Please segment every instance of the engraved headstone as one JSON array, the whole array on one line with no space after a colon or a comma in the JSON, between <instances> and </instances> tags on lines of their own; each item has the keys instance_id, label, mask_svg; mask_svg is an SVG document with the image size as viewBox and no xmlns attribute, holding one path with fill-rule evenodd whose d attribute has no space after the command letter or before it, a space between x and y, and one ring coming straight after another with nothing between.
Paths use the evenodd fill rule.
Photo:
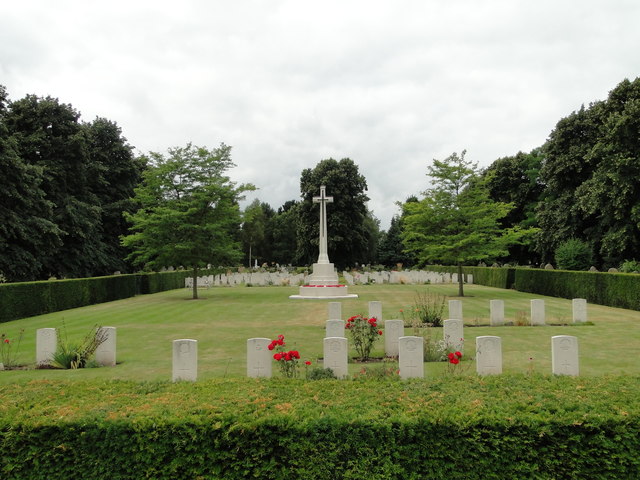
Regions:
<instances>
[{"instance_id":1,"label":"engraved headstone","mask_svg":"<svg viewBox=\"0 0 640 480\"><path fill-rule=\"evenodd\" d=\"M342 306L341 302L329 302L328 305L328 319L333 320L342 318L342 311L341 306Z\"/></svg>"},{"instance_id":2,"label":"engraved headstone","mask_svg":"<svg viewBox=\"0 0 640 480\"><path fill-rule=\"evenodd\" d=\"M57 349L57 330L54 328L42 328L37 330L36 335L36 365L46 365L50 364Z\"/></svg>"},{"instance_id":3,"label":"engraved headstone","mask_svg":"<svg viewBox=\"0 0 640 480\"><path fill-rule=\"evenodd\" d=\"M267 348L271 342L271 340L267 338L251 338L247 340L247 376L252 378L263 377L270 378L272 374L272 352Z\"/></svg>"},{"instance_id":4,"label":"engraved headstone","mask_svg":"<svg viewBox=\"0 0 640 480\"><path fill-rule=\"evenodd\" d=\"M449 300L448 304L449 312L449 319L456 319L463 320L463 316L462 301L460 300Z\"/></svg>"},{"instance_id":5,"label":"engraved headstone","mask_svg":"<svg viewBox=\"0 0 640 480\"><path fill-rule=\"evenodd\" d=\"M575 376L579 375L579 368L578 345L577 337L565 335L552 336L552 373L558 375L570 375Z\"/></svg>"},{"instance_id":6,"label":"engraved headstone","mask_svg":"<svg viewBox=\"0 0 640 480\"><path fill-rule=\"evenodd\" d=\"M541 325L545 325L545 303L543 299L534 299L530 301L531 309L531 326Z\"/></svg>"},{"instance_id":7,"label":"engraved headstone","mask_svg":"<svg viewBox=\"0 0 640 480\"><path fill-rule=\"evenodd\" d=\"M443 321L443 337L446 347L463 352L464 343L463 328L463 321L459 319L448 319Z\"/></svg>"},{"instance_id":8,"label":"engraved headstone","mask_svg":"<svg viewBox=\"0 0 640 480\"><path fill-rule=\"evenodd\" d=\"M480 336L476 338L476 370L479 375L502 374L502 355L501 338L496 336Z\"/></svg>"},{"instance_id":9,"label":"engraved headstone","mask_svg":"<svg viewBox=\"0 0 640 480\"><path fill-rule=\"evenodd\" d=\"M388 357L397 357L399 354L399 349L398 342L400 337L404 336L404 321L397 319L395 320L386 320L384 323L385 328L384 333L384 337L385 355Z\"/></svg>"},{"instance_id":10,"label":"engraved headstone","mask_svg":"<svg viewBox=\"0 0 640 480\"><path fill-rule=\"evenodd\" d=\"M573 323L582 323L587 322L587 303L586 299L576 298L572 300L572 305Z\"/></svg>"},{"instance_id":11,"label":"engraved headstone","mask_svg":"<svg viewBox=\"0 0 640 480\"><path fill-rule=\"evenodd\" d=\"M369 313L369 318L376 318L379 325L383 322L382 313L382 302L378 301L369 301L368 304Z\"/></svg>"},{"instance_id":12,"label":"engraved headstone","mask_svg":"<svg viewBox=\"0 0 640 480\"><path fill-rule=\"evenodd\" d=\"M343 320L335 319L331 319L326 321L326 330L325 337L345 337L345 323Z\"/></svg>"},{"instance_id":13,"label":"engraved headstone","mask_svg":"<svg viewBox=\"0 0 640 480\"><path fill-rule=\"evenodd\" d=\"M343 337L330 337L324 339L323 346L324 359L323 363L325 368L331 369L337 378L345 378L348 374L348 352L347 339Z\"/></svg>"},{"instance_id":14,"label":"engraved headstone","mask_svg":"<svg viewBox=\"0 0 640 480\"><path fill-rule=\"evenodd\" d=\"M424 378L424 341L423 337L413 336L404 336L399 338L398 342L399 352L399 364L400 376L402 379L413 378Z\"/></svg>"},{"instance_id":15,"label":"engraved headstone","mask_svg":"<svg viewBox=\"0 0 640 480\"><path fill-rule=\"evenodd\" d=\"M104 366L116 366L116 341L117 339L115 327L100 327L97 332L97 336L104 337L104 341L98 346L95 352L95 359L98 364Z\"/></svg>"},{"instance_id":16,"label":"engraved headstone","mask_svg":"<svg viewBox=\"0 0 640 480\"><path fill-rule=\"evenodd\" d=\"M490 300L490 322L491 326L500 326L504 325L504 300Z\"/></svg>"},{"instance_id":17,"label":"engraved headstone","mask_svg":"<svg viewBox=\"0 0 640 480\"><path fill-rule=\"evenodd\" d=\"M197 378L197 340L191 339L179 339L173 341L173 354L172 377L173 382L182 380L191 381L195 381Z\"/></svg>"}]
</instances>

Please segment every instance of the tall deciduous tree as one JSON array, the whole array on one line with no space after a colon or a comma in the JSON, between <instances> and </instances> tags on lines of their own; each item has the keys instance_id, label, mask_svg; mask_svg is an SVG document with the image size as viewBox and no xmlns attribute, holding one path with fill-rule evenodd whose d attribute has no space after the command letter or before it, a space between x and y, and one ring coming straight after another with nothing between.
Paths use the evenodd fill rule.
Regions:
<instances>
[{"instance_id":1,"label":"tall deciduous tree","mask_svg":"<svg viewBox=\"0 0 640 480\"><path fill-rule=\"evenodd\" d=\"M319 213L318 206L312 202L313 197L319 195L321 185L326 185L327 194L335 200L327 205L328 252L330 260L340 268L369 261L371 256L369 251L373 225L366 219L370 215L367 209L368 198L366 194L367 186L364 176L359 173L357 165L350 158L344 158L338 161L330 158L321 161L312 169L303 169L300 182L302 200L298 209L299 220L298 225L297 261L302 264L311 264L317 260L319 248L318 244L319 232Z\"/></svg>"},{"instance_id":2,"label":"tall deciduous tree","mask_svg":"<svg viewBox=\"0 0 640 480\"><path fill-rule=\"evenodd\" d=\"M422 265L432 262L458 265L459 295L464 296L462 269L463 264L507 255L507 247L519 241L525 233L531 233L531 230L521 230L518 226L507 230L501 227L500 220L506 216L512 208L511 204L493 201L489 198L486 182L480 176L476 165L465 159L466 150L459 155L454 153L442 161L434 159L428 174L432 179L433 187L424 192L424 198L418 202L408 202L404 204L403 239L406 248L415 255Z\"/></svg>"},{"instance_id":3,"label":"tall deciduous tree","mask_svg":"<svg viewBox=\"0 0 640 480\"><path fill-rule=\"evenodd\" d=\"M282 264L293 264L296 256L296 251L297 245L296 236L298 220L298 214L299 202L290 199L281 206L269 221L268 226L268 237L271 243L272 261Z\"/></svg>"},{"instance_id":4,"label":"tall deciduous tree","mask_svg":"<svg viewBox=\"0 0 640 480\"><path fill-rule=\"evenodd\" d=\"M239 203L243 192L255 189L251 184L236 185L225 173L234 165L230 157L231 147L222 144L213 150L188 144L184 147L169 148L167 155L151 152L148 157L149 167L143 174L143 182L136 190L135 200L141 207L134 213L125 215L131 223L131 234L122 238L123 244L133 250L130 257L135 264L155 269L169 265L182 265L193 269L193 299L198 298L197 283L198 270L209 263L216 265L227 264L239 261L242 256L236 236L241 220Z\"/></svg>"}]
</instances>

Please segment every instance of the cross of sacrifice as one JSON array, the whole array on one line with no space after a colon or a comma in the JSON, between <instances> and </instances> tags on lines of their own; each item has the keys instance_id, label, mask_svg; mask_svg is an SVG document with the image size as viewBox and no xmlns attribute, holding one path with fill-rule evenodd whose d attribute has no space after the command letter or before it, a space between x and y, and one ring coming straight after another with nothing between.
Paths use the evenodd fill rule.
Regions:
<instances>
[{"instance_id":1,"label":"cross of sacrifice","mask_svg":"<svg viewBox=\"0 0 640 480\"><path fill-rule=\"evenodd\" d=\"M326 186L322 185L320 188L320 196L316 197L313 197L313 203L320 203L320 214L319 237L319 252L318 263L330 263L329 261L327 243L327 226L326 203L333 203L333 197L326 196Z\"/></svg>"}]
</instances>

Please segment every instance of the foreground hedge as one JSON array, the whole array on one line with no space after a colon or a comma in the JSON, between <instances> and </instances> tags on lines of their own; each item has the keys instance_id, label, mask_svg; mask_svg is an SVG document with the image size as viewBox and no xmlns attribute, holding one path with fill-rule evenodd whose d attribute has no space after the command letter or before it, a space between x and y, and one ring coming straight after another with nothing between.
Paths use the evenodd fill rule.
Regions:
<instances>
[{"instance_id":1,"label":"foreground hedge","mask_svg":"<svg viewBox=\"0 0 640 480\"><path fill-rule=\"evenodd\" d=\"M637 377L581 378L504 376L481 379L476 377L448 377L419 381L320 381L312 382L277 380L223 379L191 384L112 382L81 383L41 381L0 387L0 477L4 479L46 479L89 478L94 479L243 479L247 478L368 479L495 479L640 478L640 398Z\"/></svg>"}]
</instances>

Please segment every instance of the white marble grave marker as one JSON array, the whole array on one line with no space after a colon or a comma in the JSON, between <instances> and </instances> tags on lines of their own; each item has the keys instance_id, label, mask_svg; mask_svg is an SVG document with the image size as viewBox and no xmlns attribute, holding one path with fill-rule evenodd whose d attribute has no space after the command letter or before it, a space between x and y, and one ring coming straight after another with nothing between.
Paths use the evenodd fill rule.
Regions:
<instances>
[{"instance_id":1,"label":"white marble grave marker","mask_svg":"<svg viewBox=\"0 0 640 480\"><path fill-rule=\"evenodd\" d=\"M381 324L383 322L382 313L382 302L378 301L370 301L368 304L369 314L369 318L376 318L378 324Z\"/></svg>"},{"instance_id":2,"label":"white marble grave marker","mask_svg":"<svg viewBox=\"0 0 640 480\"><path fill-rule=\"evenodd\" d=\"M197 340L189 339L179 339L173 341L173 359L172 378L173 382L182 380L193 381L197 380Z\"/></svg>"},{"instance_id":3,"label":"white marble grave marker","mask_svg":"<svg viewBox=\"0 0 640 480\"><path fill-rule=\"evenodd\" d=\"M323 363L325 368L330 368L336 376L338 378L345 378L348 374L348 352L347 339L343 337L330 337L324 339L323 349L324 351L324 359Z\"/></svg>"},{"instance_id":4,"label":"white marble grave marker","mask_svg":"<svg viewBox=\"0 0 640 480\"><path fill-rule=\"evenodd\" d=\"M345 323L343 320L335 319L331 319L326 321L326 332L325 337L345 337Z\"/></svg>"},{"instance_id":5,"label":"white marble grave marker","mask_svg":"<svg viewBox=\"0 0 640 480\"><path fill-rule=\"evenodd\" d=\"M501 338L497 336L480 336L476 338L476 370L479 375L502 374L502 355Z\"/></svg>"},{"instance_id":6,"label":"white marble grave marker","mask_svg":"<svg viewBox=\"0 0 640 480\"><path fill-rule=\"evenodd\" d=\"M100 327L96 333L97 336L104 336L104 340L98 347L95 352L95 359L98 364L104 366L116 366L116 341L117 339L115 327Z\"/></svg>"},{"instance_id":7,"label":"white marble grave marker","mask_svg":"<svg viewBox=\"0 0 640 480\"><path fill-rule=\"evenodd\" d=\"M404 321L397 319L395 320L386 320L384 323L385 328L384 333L384 337L385 355L388 357L397 357L399 354L399 349L398 342L400 337L404 336Z\"/></svg>"},{"instance_id":8,"label":"white marble grave marker","mask_svg":"<svg viewBox=\"0 0 640 480\"><path fill-rule=\"evenodd\" d=\"M576 336L562 335L552 336L552 373L558 375L570 375L575 376L579 375L578 341Z\"/></svg>"},{"instance_id":9,"label":"white marble grave marker","mask_svg":"<svg viewBox=\"0 0 640 480\"><path fill-rule=\"evenodd\" d=\"M424 338L416 336L404 336L399 338L398 342L399 352L399 364L400 376L402 379L413 378L424 378Z\"/></svg>"},{"instance_id":10,"label":"white marble grave marker","mask_svg":"<svg viewBox=\"0 0 640 480\"><path fill-rule=\"evenodd\" d=\"M530 301L531 307L531 326L540 325L545 325L545 303L543 299L534 299Z\"/></svg>"},{"instance_id":11,"label":"white marble grave marker","mask_svg":"<svg viewBox=\"0 0 640 480\"><path fill-rule=\"evenodd\" d=\"M500 326L504 325L504 300L490 300L490 322L491 326Z\"/></svg>"},{"instance_id":12,"label":"white marble grave marker","mask_svg":"<svg viewBox=\"0 0 640 480\"><path fill-rule=\"evenodd\" d=\"M342 317L342 312L341 306L342 306L341 302L329 302L328 305L328 319L331 320L341 319Z\"/></svg>"},{"instance_id":13,"label":"white marble grave marker","mask_svg":"<svg viewBox=\"0 0 640 480\"><path fill-rule=\"evenodd\" d=\"M267 338L251 338L247 340L247 376L252 378L263 377L270 378L272 374L272 352L267 348L271 342L271 340Z\"/></svg>"},{"instance_id":14,"label":"white marble grave marker","mask_svg":"<svg viewBox=\"0 0 640 480\"><path fill-rule=\"evenodd\" d=\"M463 316L462 301L460 300L449 300L448 304L449 312L449 319L456 319L463 320Z\"/></svg>"},{"instance_id":15,"label":"white marble grave marker","mask_svg":"<svg viewBox=\"0 0 640 480\"><path fill-rule=\"evenodd\" d=\"M572 300L573 323L582 323L587 322L587 303L586 299L576 298Z\"/></svg>"},{"instance_id":16,"label":"white marble grave marker","mask_svg":"<svg viewBox=\"0 0 640 480\"><path fill-rule=\"evenodd\" d=\"M463 352L464 343L463 326L463 321L460 319L448 319L443 321L443 336L445 344L450 348Z\"/></svg>"},{"instance_id":17,"label":"white marble grave marker","mask_svg":"<svg viewBox=\"0 0 640 480\"><path fill-rule=\"evenodd\" d=\"M54 328L42 328L37 330L36 335L36 365L46 365L50 364L57 349L57 330Z\"/></svg>"}]
</instances>

